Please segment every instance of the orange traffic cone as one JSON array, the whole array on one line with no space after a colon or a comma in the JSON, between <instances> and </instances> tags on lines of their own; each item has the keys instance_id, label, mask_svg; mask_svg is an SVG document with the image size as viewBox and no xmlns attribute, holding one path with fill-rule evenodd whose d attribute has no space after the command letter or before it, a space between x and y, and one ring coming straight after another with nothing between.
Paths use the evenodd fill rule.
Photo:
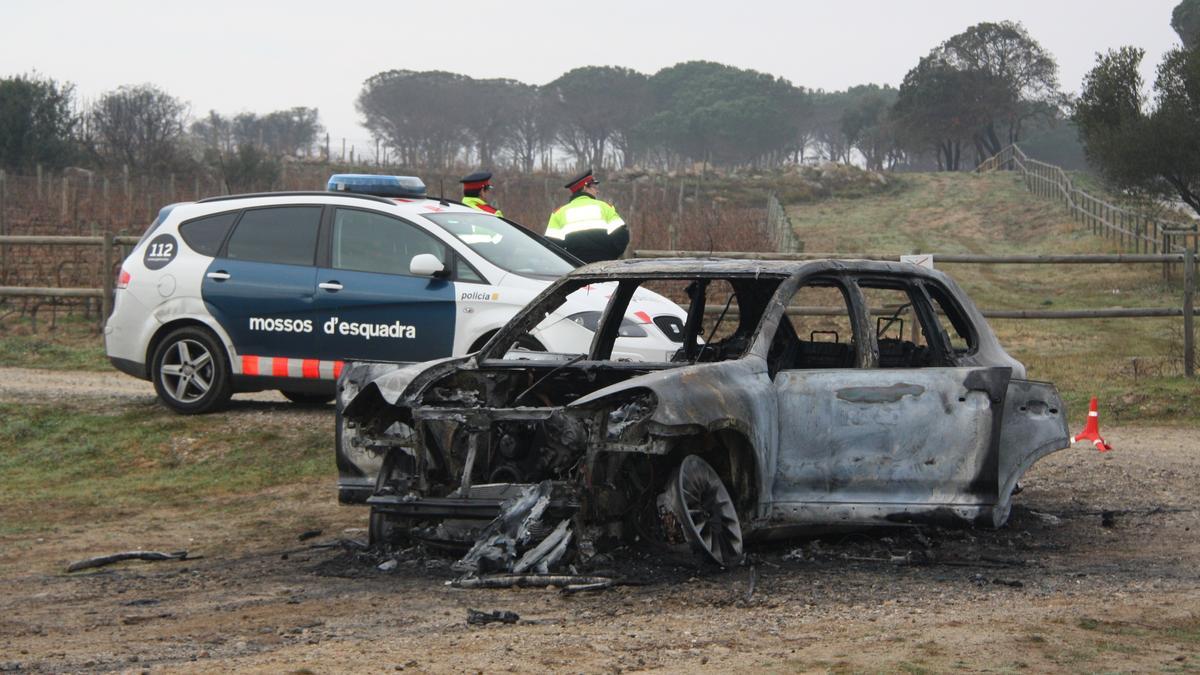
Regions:
<instances>
[{"instance_id":1,"label":"orange traffic cone","mask_svg":"<svg viewBox=\"0 0 1200 675\"><path fill-rule=\"evenodd\" d=\"M1084 430L1079 434L1072 437L1071 442L1074 443L1080 440L1091 440L1098 451L1104 452L1112 449L1099 434L1097 403L1097 397L1092 396L1090 403L1088 417Z\"/></svg>"}]
</instances>

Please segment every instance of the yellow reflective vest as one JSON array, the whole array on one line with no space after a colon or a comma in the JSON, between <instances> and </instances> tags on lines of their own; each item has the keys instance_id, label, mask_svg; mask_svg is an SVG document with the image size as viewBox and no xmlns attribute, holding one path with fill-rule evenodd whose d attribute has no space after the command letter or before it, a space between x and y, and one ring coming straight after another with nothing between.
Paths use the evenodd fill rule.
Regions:
<instances>
[{"instance_id":1,"label":"yellow reflective vest","mask_svg":"<svg viewBox=\"0 0 1200 675\"><path fill-rule=\"evenodd\" d=\"M612 205L585 194L573 198L566 204L558 209L550 216L545 234L550 239L565 240L568 235L588 230L603 230L605 234L611 234L625 224Z\"/></svg>"},{"instance_id":2,"label":"yellow reflective vest","mask_svg":"<svg viewBox=\"0 0 1200 675\"><path fill-rule=\"evenodd\" d=\"M479 197L471 197L467 196L462 199L462 203L467 206L484 212L493 214L499 217L503 217L502 211L490 205L483 199Z\"/></svg>"}]
</instances>

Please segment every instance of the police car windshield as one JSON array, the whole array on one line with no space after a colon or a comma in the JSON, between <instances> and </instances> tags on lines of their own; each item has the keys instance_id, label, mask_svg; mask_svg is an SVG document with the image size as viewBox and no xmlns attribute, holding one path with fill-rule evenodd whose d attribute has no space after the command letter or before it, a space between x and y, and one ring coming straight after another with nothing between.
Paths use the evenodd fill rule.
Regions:
<instances>
[{"instance_id":1,"label":"police car windshield","mask_svg":"<svg viewBox=\"0 0 1200 675\"><path fill-rule=\"evenodd\" d=\"M423 214L428 218L448 231L477 253L490 262L508 271L527 276L556 278L574 269L572 264L521 229L493 215L486 213L443 212Z\"/></svg>"}]
</instances>

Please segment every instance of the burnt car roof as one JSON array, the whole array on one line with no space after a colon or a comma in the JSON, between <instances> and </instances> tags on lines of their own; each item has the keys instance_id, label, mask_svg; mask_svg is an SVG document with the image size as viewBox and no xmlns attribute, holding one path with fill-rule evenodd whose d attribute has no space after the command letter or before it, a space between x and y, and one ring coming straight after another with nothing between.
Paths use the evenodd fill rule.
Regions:
<instances>
[{"instance_id":1,"label":"burnt car roof","mask_svg":"<svg viewBox=\"0 0 1200 675\"><path fill-rule=\"evenodd\" d=\"M568 273L567 277L632 277L665 274L745 275L766 274L790 276L796 273L830 271L873 272L942 279L946 279L945 275L938 271L907 263L858 259L756 260L714 257L703 258L653 258L631 259L599 262L586 265Z\"/></svg>"}]
</instances>

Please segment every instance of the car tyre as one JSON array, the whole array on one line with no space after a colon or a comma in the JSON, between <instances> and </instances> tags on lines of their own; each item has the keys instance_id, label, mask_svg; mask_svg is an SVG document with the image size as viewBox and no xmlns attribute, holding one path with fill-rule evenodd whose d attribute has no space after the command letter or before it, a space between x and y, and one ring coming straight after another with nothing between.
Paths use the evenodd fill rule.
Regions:
<instances>
[{"instance_id":1,"label":"car tyre","mask_svg":"<svg viewBox=\"0 0 1200 675\"><path fill-rule=\"evenodd\" d=\"M368 545L372 548L385 551L408 541L408 535L413 523L411 519L392 515L372 506L370 510L368 525ZM395 488L391 477L395 471L396 461L399 455L395 452L389 452L384 461L376 481L375 494L387 494Z\"/></svg>"},{"instance_id":2,"label":"car tyre","mask_svg":"<svg viewBox=\"0 0 1200 675\"><path fill-rule=\"evenodd\" d=\"M330 393L329 394L280 390L281 394L290 401L302 405L314 406L327 404L334 399L334 394Z\"/></svg>"},{"instance_id":3,"label":"car tyre","mask_svg":"<svg viewBox=\"0 0 1200 675\"><path fill-rule=\"evenodd\" d=\"M743 555L742 533L736 507L719 475L708 463L698 456L689 454L669 476L666 493L667 503L682 528L684 536L697 556L727 568L739 564Z\"/></svg>"},{"instance_id":4,"label":"car tyre","mask_svg":"<svg viewBox=\"0 0 1200 675\"><path fill-rule=\"evenodd\" d=\"M224 349L215 335L208 330L197 326L186 326L170 332L157 346L152 357L152 378L158 398L168 407L181 414L204 414L218 410L227 405L232 393L230 369Z\"/></svg>"}]
</instances>

